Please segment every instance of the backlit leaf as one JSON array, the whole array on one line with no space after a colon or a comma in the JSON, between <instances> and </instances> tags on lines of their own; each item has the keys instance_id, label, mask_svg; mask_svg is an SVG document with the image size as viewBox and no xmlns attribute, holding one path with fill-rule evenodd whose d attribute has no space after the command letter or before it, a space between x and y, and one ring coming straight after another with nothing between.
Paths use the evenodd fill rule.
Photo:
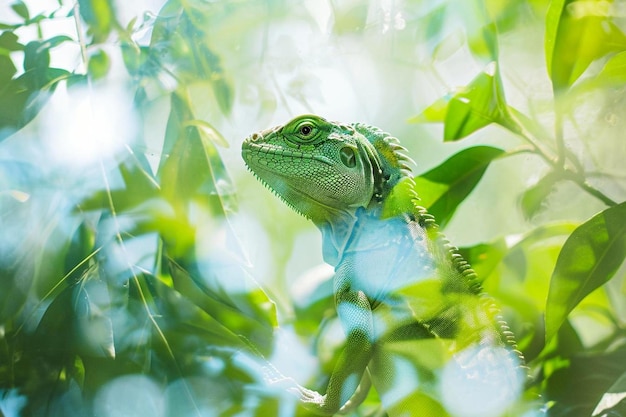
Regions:
<instances>
[{"instance_id":1,"label":"backlit leaf","mask_svg":"<svg viewBox=\"0 0 626 417\"><path fill-rule=\"evenodd\" d=\"M198 127L201 134L206 136L210 141L217 145L227 148L229 147L229 145L225 138L209 123L207 121L201 120L195 119L197 120L190 120L185 122L183 126L193 126Z\"/></svg>"},{"instance_id":2,"label":"backlit leaf","mask_svg":"<svg viewBox=\"0 0 626 417\"><path fill-rule=\"evenodd\" d=\"M612 85L622 84L626 82L626 51L617 54L611 57L606 63L603 68L600 72L597 77L598 78L609 81L610 80Z\"/></svg>"},{"instance_id":3,"label":"backlit leaf","mask_svg":"<svg viewBox=\"0 0 626 417\"><path fill-rule=\"evenodd\" d=\"M337 4L334 8L333 16L334 20L333 31L339 35L349 33L359 33L365 30L369 7L367 2L346 2L343 4Z\"/></svg>"},{"instance_id":4,"label":"backlit leaf","mask_svg":"<svg viewBox=\"0 0 626 417\"><path fill-rule=\"evenodd\" d=\"M427 208L435 217L440 226L445 226L461 203L471 192L478 183L491 162L496 158L504 154L504 150L487 146L477 146L462 150L431 170L415 178L416 184L416 190L420 199L420 204Z\"/></svg>"},{"instance_id":5,"label":"backlit leaf","mask_svg":"<svg viewBox=\"0 0 626 417\"><path fill-rule=\"evenodd\" d=\"M548 72L552 81L554 91L559 92L566 89L574 83L592 62L612 52L621 52L626 50L626 36L613 21L608 11L611 7L612 2L595 0L587 1L565 0L556 0L551 2L546 19L545 49Z\"/></svg>"},{"instance_id":6,"label":"backlit leaf","mask_svg":"<svg viewBox=\"0 0 626 417\"><path fill-rule=\"evenodd\" d=\"M469 247L459 248L459 252L470 264L477 274L479 279L482 280L486 279L503 259L507 252L507 246L503 238L502 238L490 243L479 244Z\"/></svg>"},{"instance_id":7,"label":"backlit leaf","mask_svg":"<svg viewBox=\"0 0 626 417\"><path fill-rule=\"evenodd\" d=\"M584 93L594 89L595 88L603 88L622 87L626 82L626 52L622 52L612 56L609 60L607 60L604 66L596 76L585 79L573 86L570 91L573 93L578 92Z\"/></svg>"},{"instance_id":8,"label":"backlit leaf","mask_svg":"<svg viewBox=\"0 0 626 417\"><path fill-rule=\"evenodd\" d=\"M24 48L24 73L17 78L8 80L15 72L11 62L3 58L0 65L1 77L7 81L0 90L0 140L11 134L13 129L19 129L31 120L39 111L41 107L49 97L49 93L55 89L59 81L69 78L70 74L67 70L49 67L50 61L50 49L70 39L66 36L56 36L45 41L31 41ZM20 48L19 44L12 42L10 37L5 37L8 46L13 49Z\"/></svg>"},{"instance_id":9,"label":"backlit leaf","mask_svg":"<svg viewBox=\"0 0 626 417\"><path fill-rule=\"evenodd\" d=\"M88 71L93 79L99 79L104 77L107 73L109 69L110 65L110 61L107 54L102 50L98 50L97 52L90 56L88 66Z\"/></svg>"},{"instance_id":10,"label":"backlit leaf","mask_svg":"<svg viewBox=\"0 0 626 417\"><path fill-rule=\"evenodd\" d=\"M505 124L506 106L502 85L495 62L493 62L470 83L462 92L455 94L449 103L445 119L444 132L444 141L453 141L463 138L480 129L492 123Z\"/></svg>"},{"instance_id":11,"label":"backlit leaf","mask_svg":"<svg viewBox=\"0 0 626 417\"><path fill-rule=\"evenodd\" d=\"M169 156L163 162L162 168L160 173L163 192L174 206L182 209L187 206L191 200L202 200L213 214L220 216L235 209L236 204L230 178L218 153L213 143L200 134L199 127L187 124L196 119L191 112L189 100L180 94L172 94L172 108L167 130L168 136L163 152ZM170 152L168 153L169 141L176 137Z\"/></svg>"},{"instance_id":12,"label":"backlit leaf","mask_svg":"<svg viewBox=\"0 0 626 417\"><path fill-rule=\"evenodd\" d=\"M209 28L200 9L204 7L199 3L185 3L181 11L175 11L181 6L176 2L169 2L164 8L166 16L176 16L156 20L151 41L152 48L159 50L158 59L161 66L166 67L170 73L174 74L179 81L208 83L212 88L217 105L224 114L229 114L233 104L233 88L226 73L223 68L221 59L208 44Z\"/></svg>"},{"instance_id":13,"label":"backlit leaf","mask_svg":"<svg viewBox=\"0 0 626 417\"><path fill-rule=\"evenodd\" d=\"M94 42L99 43L105 41L115 24L115 12L113 4L110 0L78 0L81 16L89 26L89 32L94 36Z\"/></svg>"},{"instance_id":14,"label":"backlit leaf","mask_svg":"<svg viewBox=\"0 0 626 417\"><path fill-rule=\"evenodd\" d=\"M626 373L625 371L603 396L593 412L591 417L607 417L611 416L615 417L626 416Z\"/></svg>"},{"instance_id":15,"label":"backlit leaf","mask_svg":"<svg viewBox=\"0 0 626 417\"><path fill-rule=\"evenodd\" d=\"M545 201L548 196L553 190L556 182L562 179L562 175L556 172L551 172L539 180L536 184L532 186L523 193L521 199L521 206L524 216L528 219L530 219L536 215L545 205Z\"/></svg>"},{"instance_id":16,"label":"backlit leaf","mask_svg":"<svg viewBox=\"0 0 626 417\"><path fill-rule=\"evenodd\" d=\"M565 243L559 255L551 280L546 309L546 335L547 339L553 336L568 315L586 296L609 280L623 262L626 256L626 203L621 203L596 215L576 229Z\"/></svg>"},{"instance_id":17,"label":"backlit leaf","mask_svg":"<svg viewBox=\"0 0 626 417\"><path fill-rule=\"evenodd\" d=\"M134 158L130 158L126 161L118 166L119 172L123 179L125 185L120 189L101 190L93 193L79 203L80 210L111 210L113 204L113 209L118 213L123 213L134 209L138 206L149 201L153 201L159 198L159 186L150 172L149 167L140 153ZM153 204L149 207L154 210L153 215L158 211L159 204Z\"/></svg>"},{"instance_id":18,"label":"backlit leaf","mask_svg":"<svg viewBox=\"0 0 626 417\"><path fill-rule=\"evenodd\" d=\"M44 67L40 65L45 59L38 64L36 60L32 63L35 67L5 84L3 89L0 89L0 141L4 139L33 119L47 101L59 82L70 77L70 72L61 69Z\"/></svg>"},{"instance_id":19,"label":"backlit leaf","mask_svg":"<svg viewBox=\"0 0 626 417\"><path fill-rule=\"evenodd\" d=\"M462 18L466 28L468 45L474 56L482 60L486 63L492 62L498 60L498 48L496 28L495 24L491 22L487 13L485 2L478 0L464 0L455 2L454 6L456 11Z\"/></svg>"},{"instance_id":20,"label":"backlit leaf","mask_svg":"<svg viewBox=\"0 0 626 417\"><path fill-rule=\"evenodd\" d=\"M26 5L23 1L19 0L17 1L11 5L11 8L21 17L25 20L29 20L30 16L28 9Z\"/></svg>"},{"instance_id":21,"label":"backlit leaf","mask_svg":"<svg viewBox=\"0 0 626 417\"><path fill-rule=\"evenodd\" d=\"M420 114L408 120L412 123L444 122L444 141L455 141L461 139L482 128L492 123L498 123L508 128L509 120L502 84L497 69L497 65L495 61L488 65L485 69L466 86L453 94L439 99Z\"/></svg>"},{"instance_id":22,"label":"backlit leaf","mask_svg":"<svg viewBox=\"0 0 626 417\"><path fill-rule=\"evenodd\" d=\"M244 335L260 350L267 353L271 347L273 328L277 323L273 304L260 288L244 294L236 294L223 291L218 292L209 287L193 264L187 266L196 271L190 271L170 258L169 266L175 289L184 297L189 300L234 334L239 335ZM244 311L239 309L240 306L250 307L251 311Z\"/></svg>"},{"instance_id":23,"label":"backlit leaf","mask_svg":"<svg viewBox=\"0 0 626 417\"><path fill-rule=\"evenodd\" d=\"M7 55L0 55L0 84L4 85L8 84L11 80L17 69L14 65L12 59Z\"/></svg>"},{"instance_id":24,"label":"backlit leaf","mask_svg":"<svg viewBox=\"0 0 626 417\"><path fill-rule=\"evenodd\" d=\"M76 336L76 343L81 354L96 357L115 358L113 327L109 315L111 307L111 301L106 284L97 277L96 271L88 278L86 278L86 282L76 286L72 298L73 312L75 317L74 328Z\"/></svg>"},{"instance_id":25,"label":"backlit leaf","mask_svg":"<svg viewBox=\"0 0 626 417\"><path fill-rule=\"evenodd\" d=\"M550 409L550 416L566 417L573 416L591 416L594 410L605 393L612 390L611 386L615 384L616 380L624 373L623 364L626 360L626 350L622 344L613 350L598 352L584 352L568 355L567 359L568 365L556 370L548 377L545 394L555 402ZM594 415L598 417L616 417L621 414L604 414ZM569 353L560 348L558 352Z\"/></svg>"},{"instance_id":26,"label":"backlit leaf","mask_svg":"<svg viewBox=\"0 0 626 417\"><path fill-rule=\"evenodd\" d=\"M421 123L444 122L447 114L449 102L453 96L451 95L447 95L440 98L421 112L421 113L413 117L408 120L409 123Z\"/></svg>"},{"instance_id":27,"label":"backlit leaf","mask_svg":"<svg viewBox=\"0 0 626 417\"><path fill-rule=\"evenodd\" d=\"M14 51L23 50L24 46L18 42L18 36L11 31L5 31L0 34L0 53L3 53L1 49L5 49L7 51Z\"/></svg>"}]
</instances>

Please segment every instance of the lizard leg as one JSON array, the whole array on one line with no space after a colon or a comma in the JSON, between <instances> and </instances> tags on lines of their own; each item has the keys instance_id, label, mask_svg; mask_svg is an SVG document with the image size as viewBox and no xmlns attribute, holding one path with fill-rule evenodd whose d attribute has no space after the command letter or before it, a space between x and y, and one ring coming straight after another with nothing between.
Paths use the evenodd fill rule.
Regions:
<instances>
[{"instance_id":1,"label":"lizard leg","mask_svg":"<svg viewBox=\"0 0 626 417\"><path fill-rule=\"evenodd\" d=\"M306 408L320 414L332 415L338 412L342 407L348 403L350 408L355 408L366 396L357 391L373 352L373 322L370 304L365 294L361 291L352 291L348 290L337 292L336 298L338 313L347 335L346 343L331 375L325 396L321 396L316 392L308 390L301 392L301 400Z\"/></svg>"},{"instance_id":2,"label":"lizard leg","mask_svg":"<svg viewBox=\"0 0 626 417\"><path fill-rule=\"evenodd\" d=\"M370 375L368 369L366 369L361 380L357 389L350 399L341 407L338 413L341 414L347 414L353 411L357 407L364 401L368 394L372 384Z\"/></svg>"}]
</instances>

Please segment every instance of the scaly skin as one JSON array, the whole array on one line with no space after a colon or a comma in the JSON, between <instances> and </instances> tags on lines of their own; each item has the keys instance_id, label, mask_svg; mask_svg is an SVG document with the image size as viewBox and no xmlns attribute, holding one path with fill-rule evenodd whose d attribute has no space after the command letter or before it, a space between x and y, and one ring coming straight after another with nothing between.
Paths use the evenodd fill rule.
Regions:
<instances>
[{"instance_id":1,"label":"scaly skin","mask_svg":"<svg viewBox=\"0 0 626 417\"><path fill-rule=\"evenodd\" d=\"M333 371L324 395L292 383L290 390L296 392L304 406L322 416L349 411L364 399L371 379L388 416L442 416L446 409L460 416L496 416L519 396L524 379L523 360L506 325L500 318L492 300L482 293L473 271L439 233L432 217L418 206L407 158L397 140L377 128L361 124L335 124L315 115L302 115L284 125L253 134L243 142L242 155L249 169L267 186L293 209L313 221L323 234L324 260L335 267L334 289L337 311L346 335L346 343Z\"/></svg>"}]
</instances>

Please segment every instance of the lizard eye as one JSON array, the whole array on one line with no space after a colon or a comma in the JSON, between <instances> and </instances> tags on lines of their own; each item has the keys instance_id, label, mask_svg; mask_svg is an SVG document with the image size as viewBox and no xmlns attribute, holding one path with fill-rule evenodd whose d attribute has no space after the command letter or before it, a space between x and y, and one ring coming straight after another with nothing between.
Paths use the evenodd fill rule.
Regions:
<instances>
[{"instance_id":1,"label":"lizard eye","mask_svg":"<svg viewBox=\"0 0 626 417\"><path fill-rule=\"evenodd\" d=\"M316 116L306 115L297 118L291 121L281 128L280 132L289 145L294 147L309 146L315 146L323 140L329 132L330 128L324 120Z\"/></svg>"},{"instance_id":2,"label":"lizard eye","mask_svg":"<svg viewBox=\"0 0 626 417\"><path fill-rule=\"evenodd\" d=\"M300 128L299 133L303 136L308 136L313 132L313 128L309 125L305 125L301 127Z\"/></svg>"},{"instance_id":3,"label":"lizard eye","mask_svg":"<svg viewBox=\"0 0 626 417\"><path fill-rule=\"evenodd\" d=\"M343 147L340 151L340 159L343 164L348 168L352 168L356 166L356 157L355 150L349 147Z\"/></svg>"},{"instance_id":4,"label":"lizard eye","mask_svg":"<svg viewBox=\"0 0 626 417\"><path fill-rule=\"evenodd\" d=\"M295 128L295 132L301 141L308 143L312 142L318 135L318 130L315 124L309 121L305 121Z\"/></svg>"}]
</instances>

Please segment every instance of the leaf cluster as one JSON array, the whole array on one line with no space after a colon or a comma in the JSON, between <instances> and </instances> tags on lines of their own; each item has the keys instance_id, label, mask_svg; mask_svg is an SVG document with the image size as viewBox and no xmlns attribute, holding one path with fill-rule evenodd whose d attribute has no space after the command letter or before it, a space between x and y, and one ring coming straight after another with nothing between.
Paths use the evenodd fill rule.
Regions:
<instances>
[{"instance_id":1,"label":"leaf cluster","mask_svg":"<svg viewBox=\"0 0 626 417\"><path fill-rule=\"evenodd\" d=\"M535 373L535 385L549 403L548 415L624 415L624 408L614 394L623 395L623 380L626 370L623 366L624 338L623 318L619 313L621 302L611 302L611 279L618 287L623 281L623 265L626 258L626 202L618 203L602 189L593 185L589 156L572 151L564 133L568 118L573 118L580 99L623 87L623 56L626 48L624 32L615 18L615 2L552 1L546 9L544 46L547 70L552 86L552 135L545 124L509 104L504 93L502 68L498 45L499 27L506 31L502 16L487 7L473 16L472 24L466 30L467 42L477 62L485 67L470 83L443 97L409 120L413 123L443 123L443 141L459 141L490 125L497 125L517 138L519 146L507 151L487 146L470 146L416 178L416 190L421 196L423 205L445 226L463 201L478 184L489 165L496 161L530 154L542 161L541 177L519 195L520 207L526 219L531 220L547 210L549 197L563 182L570 182L581 192L602 203L606 208L579 224L563 221L550 225L542 225L514 239L501 238L460 250L475 267L488 289L502 297L515 313L510 320L515 323L526 322L526 330L518 329L522 347ZM608 328L603 336L589 338L590 330L582 325L599 319ZM621 178L607 174L608 182L618 183ZM579 130L579 141L588 141ZM526 296L516 297L514 291L521 291ZM478 33L471 28L477 25L482 27ZM474 44L484 45L479 53ZM615 297L623 297L623 287Z\"/></svg>"},{"instance_id":2,"label":"leaf cluster","mask_svg":"<svg viewBox=\"0 0 626 417\"><path fill-rule=\"evenodd\" d=\"M475 73L467 84L455 88L408 120L411 130L432 122L440 125L444 144L458 150L415 178L416 192L443 229L472 209L471 202L495 166L531 158L535 171L531 182L516 196L526 230L460 248L488 292L499 300L534 376L527 393L533 405L540 401L549 415L624 415L626 349L623 310L626 245L626 207L622 177L606 169L594 153L603 124L578 117L588 101L606 100L608 108L623 106L626 71L626 43L619 1L477 1L405 2L416 14L379 13L373 2L334 2L325 20L323 12L282 1L218 2L167 0L156 13L147 12L124 23L119 3L112 0L80 0L72 5L59 1L52 11L33 13L37 2L18 1L11 3L12 22L0 17L0 359L0 415L89 415L142 414L134 408L138 402L158 415L306 415L265 383L268 357L286 356L306 368L306 356L293 355L277 328L278 318L320 361L307 386L324 388L336 357L338 330L329 273L303 275L288 298L283 288L302 225L252 191L241 192L270 233L276 286L264 289L246 270L247 257L231 224L238 204L231 174L237 170L218 148L229 144L217 128L239 119L236 113L252 101L261 115L278 105L311 107L320 84L300 75L316 65L315 58L298 56L284 37L272 44L270 26L292 19L291 31L326 25L331 42L376 46L392 30L410 33L425 44L434 67L445 64L455 48L469 53ZM111 155L103 155L79 169L51 164L40 123L50 102L58 93L87 94L92 103L116 81L130 92L138 121L136 133ZM525 18L540 22L546 33L539 52L552 91L537 107L530 97L525 107L509 97L514 90L505 53ZM583 219L558 213L555 202L566 187L591 207ZM378 397L372 392L355 416L381 414ZM75 34L48 33L48 23L71 22ZM69 49L81 59L79 67L61 65L56 59ZM482 210L499 211L490 204L506 194L507 184L499 184ZM402 69L414 72L423 65L403 56ZM404 47L400 35L390 43L406 56L415 46ZM476 139L490 132L499 138L486 144ZM237 66L247 62L254 70L248 73ZM399 96L387 79L395 105ZM307 257L321 249L304 248ZM383 65L375 56L368 64ZM380 106L388 114L388 101Z\"/></svg>"}]
</instances>

